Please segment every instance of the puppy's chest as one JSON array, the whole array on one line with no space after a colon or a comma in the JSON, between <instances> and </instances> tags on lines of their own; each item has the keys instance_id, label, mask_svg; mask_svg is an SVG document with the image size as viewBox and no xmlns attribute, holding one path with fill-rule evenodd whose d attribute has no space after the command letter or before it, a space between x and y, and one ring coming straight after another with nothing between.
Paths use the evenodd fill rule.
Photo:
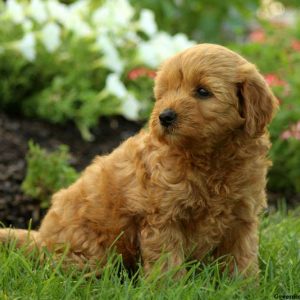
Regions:
<instances>
[{"instance_id":1,"label":"puppy's chest","mask_svg":"<svg viewBox=\"0 0 300 300\"><path fill-rule=\"evenodd\" d=\"M213 174L203 174L203 173L198 175L198 180L194 187L194 195L196 195L194 200L197 204L197 209L194 210L190 210L189 217L182 224L182 229L187 240L187 244L190 249L194 249L195 244L198 252L196 256L200 256L204 255L219 244L223 239L226 234L230 231L237 217L235 211L240 202L240 195L236 194L239 189L238 185L225 178L219 177Z\"/></svg>"},{"instance_id":2,"label":"puppy's chest","mask_svg":"<svg viewBox=\"0 0 300 300\"><path fill-rule=\"evenodd\" d=\"M233 200L236 196L236 192L239 188L239 184L232 179L234 174L218 170L214 170L203 168L197 168L187 172L186 177L187 186L186 197L199 204L200 210L204 210L202 209L213 211L216 209L220 209L224 206L228 206L230 202L229 199Z\"/></svg>"},{"instance_id":3,"label":"puppy's chest","mask_svg":"<svg viewBox=\"0 0 300 300\"><path fill-rule=\"evenodd\" d=\"M228 184L227 180L221 177L211 176L203 172L179 171L173 169L173 173L171 170L163 170L158 177L153 176L154 180L152 183L150 191L150 196L154 201L162 213L169 215L172 219L185 220L189 220L193 219L198 215L202 217L196 219L203 224L212 223L223 218L231 209L231 201L229 200L234 198L234 194L232 191L236 190L235 186ZM210 218L207 217L209 214Z\"/></svg>"},{"instance_id":4,"label":"puppy's chest","mask_svg":"<svg viewBox=\"0 0 300 300\"><path fill-rule=\"evenodd\" d=\"M234 201L235 195L236 185L230 182L230 178L222 176L203 168L189 168L178 170L176 165L171 168L158 169L155 179L154 190L152 194L155 198L157 206L164 219L168 220L177 221L181 226L183 233L187 240L189 251L196 245L199 252L204 253L209 252L210 248L216 246L222 239L226 231L231 225L234 219L233 212L236 201Z\"/></svg>"},{"instance_id":5,"label":"puppy's chest","mask_svg":"<svg viewBox=\"0 0 300 300\"><path fill-rule=\"evenodd\" d=\"M185 238L185 242L184 247L185 255L189 256L193 258L200 259L204 258L207 254L214 250L224 239L228 234L233 226L235 218L230 208L219 206L221 207L209 208L205 208L201 210L196 214L190 216L190 219L182 223L182 233Z\"/></svg>"},{"instance_id":6,"label":"puppy's chest","mask_svg":"<svg viewBox=\"0 0 300 300\"><path fill-rule=\"evenodd\" d=\"M147 196L150 200L162 213L169 214L172 219L190 219L196 213L203 210L218 211L228 210L231 202L235 202L241 190L241 185L244 180L233 180L237 175L238 170L235 172L219 166L215 166L209 161L202 160L201 163L195 164L193 160L188 160L179 156L170 156L163 160L156 157L148 167L149 183L147 186Z\"/></svg>"}]
</instances>

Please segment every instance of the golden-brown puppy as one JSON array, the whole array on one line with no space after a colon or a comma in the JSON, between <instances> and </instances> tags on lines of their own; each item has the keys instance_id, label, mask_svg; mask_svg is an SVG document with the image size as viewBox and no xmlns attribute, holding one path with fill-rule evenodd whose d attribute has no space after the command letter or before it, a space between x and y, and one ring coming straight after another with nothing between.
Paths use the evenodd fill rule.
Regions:
<instances>
[{"instance_id":1,"label":"golden-brown puppy","mask_svg":"<svg viewBox=\"0 0 300 300\"><path fill-rule=\"evenodd\" d=\"M93 263L106 257L107 251L114 245L127 266L135 265L140 256L147 273L163 252L169 254L165 269L179 265L187 258L200 260L211 250L215 258L225 256L234 258L230 264L231 270L235 264L241 272L252 273L257 271L258 234L258 215L266 201L265 191L267 170L270 165L267 154L270 144L266 127L271 120L276 106L276 101L271 91L255 67L237 54L221 46L209 44L201 44L178 54L165 62L158 73L154 89L156 101L149 124L149 131L143 131L127 140L109 155L97 157L77 181L68 188L60 191L53 196L52 205L44 219L39 230L30 234L32 243L58 253L66 244L69 250L68 257L79 264L87 262ZM22 245L27 238L27 231L1 229L0 239L5 240L14 235Z\"/></svg>"}]
</instances>

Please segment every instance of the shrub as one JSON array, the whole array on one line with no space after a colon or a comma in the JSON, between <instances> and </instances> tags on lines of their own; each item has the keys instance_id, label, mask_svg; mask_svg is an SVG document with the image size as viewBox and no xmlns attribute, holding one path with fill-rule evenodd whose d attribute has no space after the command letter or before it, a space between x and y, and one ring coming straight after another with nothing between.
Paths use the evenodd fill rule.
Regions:
<instances>
[{"instance_id":1,"label":"shrub","mask_svg":"<svg viewBox=\"0 0 300 300\"><path fill-rule=\"evenodd\" d=\"M70 5L62 4L55 0L20 2L16 0L10 0L5 3L0 1L0 60L0 108L11 111L21 111L29 116L37 116L52 122L60 123L70 120L74 121L86 139L90 139L89 129L97 124L99 116L104 115L120 114L131 120L137 120L145 117L151 108L153 97L151 92L153 83L149 75L166 57L194 44L183 34L171 36L164 32L158 32L152 11L144 9L137 16L134 9L127 0L101 1L101 6L92 0L78 1ZM128 77L131 71L142 67L149 69L141 78L143 89Z\"/></svg>"},{"instance_id":2,"label":"shrub","mask_svg":"<svg viewBox=\"0 0 300 300\"><path fill-rule=\"evenodd\" d=\"M228 15L238 12L243 20L250 2L237 0L230 6L221 1L192 1L187 5L181 1L143 1L130 0L138 7L137 12L127 0L105 1L88 0L84 1L66 1L75 3L68 5L60 3L56 0L33 0L25 2L10 0L0 3L0 81L0 108L10 111L17 111L30 116L37 116L52 122L60 123L70 120L74 121L85 139L92 139L89 129L97 124L99 116L106 115L120 114L131 120L145 119L151 110L153 103L152 89L155 72L160 62L175 53L194 44L183 34L170 35L157 29L153 11L142 8L145 4L156 12L159 26L175 33L179 29L193 35L194 30L203 32L203 36L208 35L210 28L224 28L224 21ZM280 101L280 109L270 128L273 145L270 155L274 163L269 175L269 189L276 191L293 192L300 191L299 125L300 113L300 22L294 28L275 26L265 23L261 29L253 32L247 37L239 38L243 43L229 45L234 49L258 65ZM246 24L240 20L236 29L243 33ZM294 0L285 0L287 5L296 5ZM253 1L251 9L256 9L259 1ZM207 19L212 20L215 24L205 23ZM180 22L173 23L180 17Z\"/></svg>"},{"instance_id":3,"label":"shrub","mask_svg":"<svg viewBox=\"0 0 300 300\"><path fill-rule=\"evenodd\" d=\"M68 153L68 147L62 144L56 151L49 153L42 149L31 141L29 144L29 151L27 155L27 164L28 164L26 177L22 184L23 191L28 195L40 200L42 207L49 207L49 197L55 192L62 188L66 187L75 181L79 175L76 170L69 165L69 161L70 157Z\"/></svg>"},{"instance_id":4,"label":"shrub","mask_svg":"<svg viewBox=\"0 0 300 300\"><path fill-rule=\"evenodd\" d=\"M149 0L130 0L134 5L140 9L146 7L155 12L158 25L161 29L174 34L177 32L184 32L190 37L199 42L211 42L218 43L230 40L237 41L244 35L248 28L249 24L249 20L253 15L259 6L260 0L247 1L241 0L234 0L229 2L218 0L196 0L182 1L166 0L162 2Z\"/></svg>"},{"instance_id":5,"label":"shrub","mask_svg":"<svg viewBox=\"0 0 300 300\"><path fill-rule=\"evenodd\" d=\"M246 43L238 45L231 45L231 48L239 52L258 65L266 80L272 88L280 103L280 107L278 112L270 127L271 138L273 145L271 149L270 155L273 161L273 166L269 173L269 189L273 191L293 192L300 192L300 88L300 20L298 25L293 28L283 26L268 24L264 24L263 28L251 34Z\"/></svg>"}]
</instances>

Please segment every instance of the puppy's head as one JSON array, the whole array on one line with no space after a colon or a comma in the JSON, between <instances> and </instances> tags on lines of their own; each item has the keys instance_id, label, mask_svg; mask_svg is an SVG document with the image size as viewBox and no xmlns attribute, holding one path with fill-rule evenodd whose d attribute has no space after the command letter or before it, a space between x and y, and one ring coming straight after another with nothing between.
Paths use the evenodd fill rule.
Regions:
<instances>
[{"instance_id":1,"label":"puppy's head","mask_svg":"<svg viewBox=\"0 0 300 300\"><path fill-rule=\"evenodd\" d=\"M271 121L276 105L276 100L267 84L254 66L237 54L221 46L209 44L200 44L174 56L163 64L157 76L154 90L156 102L150 121L151 130L161 141L181 145L195 145L205 147L219 142L233 134L243 134L248 137L258 137L263 134L267 125Z\"/></svg>"}]
</instances>

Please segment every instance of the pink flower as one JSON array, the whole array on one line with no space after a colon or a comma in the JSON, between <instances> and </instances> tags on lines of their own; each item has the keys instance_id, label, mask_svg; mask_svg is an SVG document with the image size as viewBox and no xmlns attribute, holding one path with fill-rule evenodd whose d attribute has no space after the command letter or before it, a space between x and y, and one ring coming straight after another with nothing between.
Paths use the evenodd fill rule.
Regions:
<instances>
[{"instance_id":1,"label":"pink flower","mask_svg":"<svg viewBox=\"0 0 300 300\"><path fill-rule=\"evenodd\" d=\"M288 82L285 81L279 78L276 74L272 73L268 73L270 74L265 74L264 77L266 81L269 85L271 87L283 87L283 92L282 96L287 96L290 94L290 90L291 90L289 85ZM283 103L282 102L281 99L278 99L279 104Z\"/></svg>"},{"instance_id":2,"label":"pink flower","mask_svg":"<svg viewBox=\"0 0 300 300\"><path fill-rule=\"evenodd\" d=\"M300 141L300 121L299 121L295 124L291 125L289 129L284 131L280 136L280 137L282 140L286 140L290 138L294 138Z\"/></svg>"},{"instance_id":3,"label":"pink flower","mask_svg":"<svg viewBox=\"0 0 300 300\"><path fill-rule=\"evenodd\" d=\"M264 43L266 40L266 36L265 32L261 29L256 29L258 30L253 31L249 34L248 38L250 42L259 43Z\"/></svg>"},{"instance_id":4,"label":"pink flower","mask_svg":"<svg viewBox=\"0 0 300 300\"><path fill-rule=\"evenodd\" d=\"M289 84L287 82L279 78L276 74L272 73L268 73L270 74L266 74L264 77L266 81L271 87L274 86L281 86L285 87Z\"/></svg>"},{"instance_id":5,"label":"pink flower","mask_svg":"<svg viewBox=\"0 0 300 300\"><path fill-rule=\"evenodd\" d=\"M135 80L143 76L153 79L156 75L156 71L149 69L141 67L141 68L132 69L128 74L128 78L131 80Z\"/></svg>"},{"instance_id":6,"label":"pink flower","mask_svg":"<svg viewBox=\"0 0 300 300\"><path fill-rule=\"evenodd\" d=\"M291 44L292 49L296 51L300 52L300 40L293 40Z\"/></svg>"}]
</instances>

